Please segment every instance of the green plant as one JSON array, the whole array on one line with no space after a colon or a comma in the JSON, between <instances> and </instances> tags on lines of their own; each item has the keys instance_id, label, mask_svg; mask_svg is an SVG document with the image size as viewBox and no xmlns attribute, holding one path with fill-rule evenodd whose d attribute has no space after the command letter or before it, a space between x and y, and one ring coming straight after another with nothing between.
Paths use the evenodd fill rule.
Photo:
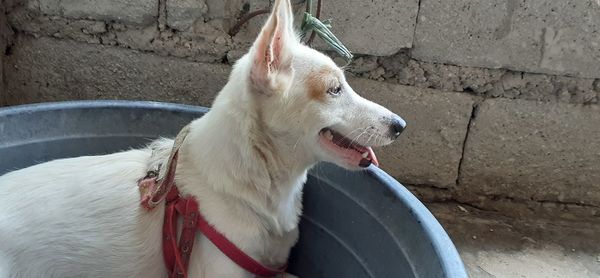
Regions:
<instances>
[{"instance_id":1,"label":"green plant","mask_svg":"<svg viewBox=\"0 0 600 278\"><path fill-rule=\"evenodd\" d=\"M321 38L330 47L339 55L343 57L348 64L352 60L353 56L352 54L344 45L333 33L331 30L331 20L329 19L321 21L319 18L321 9L321 0L318 0L317 13L316 17L312 15L312 0L306 0L306 9L300 29L301 33L301 39L304 39L308 33L312 31L311 37L307 40L307 44L311 44L315 34Z\"/></svg>"}]
</instances>

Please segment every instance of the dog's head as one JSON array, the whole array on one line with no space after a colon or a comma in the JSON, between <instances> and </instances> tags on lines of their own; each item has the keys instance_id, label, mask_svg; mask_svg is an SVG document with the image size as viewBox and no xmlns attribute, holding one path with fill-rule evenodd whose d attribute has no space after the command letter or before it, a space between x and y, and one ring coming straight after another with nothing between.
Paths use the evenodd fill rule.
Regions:
<instances>
[{"instance_id":1,"label":"dog's head","mask_svg":"<svg viewBox=\"0 0 600 278\"><path fill-rule=\"evenodd\" d=\"M405 127L404 120L387 109L361 97L350 87L345 78L344 73L329 57L307 46L301 44L293 30L293 18L290 0L277 0L270 16L248 54L237 63L232 78L237 77L243 79L250 99L269 133L284 140L294 149L301 148L315 160L332 162L349 169L360 169L378 163L376 157L371 148L388 144L397 138Z\"/></svg>"}]
</instances>

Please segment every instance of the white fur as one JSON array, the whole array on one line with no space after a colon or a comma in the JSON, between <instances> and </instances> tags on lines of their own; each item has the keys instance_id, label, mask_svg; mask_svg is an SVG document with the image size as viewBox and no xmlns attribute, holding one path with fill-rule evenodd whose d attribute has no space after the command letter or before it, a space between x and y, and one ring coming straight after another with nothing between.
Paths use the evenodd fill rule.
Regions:
<instances>
[{"instance_id":1,"label":"white fur","mask_svg":"<svg viewBox=\"0 0 600 278\"><path fill-rule=\"evenodd\" d=\"M347 84L340 69L326 56L299 43L291 30L291 13L289 0L279 0L275 5L274 11L250 52L235 65L229 81L219 94L210 112L192 123L190 134L181 148L176 181L181 192L195 197L205 218L247 254L267 265L278 266L286 262L291 248L297 240L302 191L308 169L318 161L330 161L351 169L357 169L323 149L318 142L320 129L334 127L362 144L383 145L393 141L385 135L389 127L384 118L394 116L391 112L358 96ZM150 213L140 207L137 181L158 164L165 163L172 145L172 140L160 139L146 148L107 155L56 160L13 172L0 177L0 277L166 277L161 248L161 238L164 206L159 206ZM198 234L190 262L190 277L253 277L224 256L210 241ZM329 97L324 101L315 101L308 96L306 84L308 75L325 67L333 69L330 78L343 87L344 93L337 97ZM271 39L281 34L280 43Z\"/></svg>"}]
</instances>

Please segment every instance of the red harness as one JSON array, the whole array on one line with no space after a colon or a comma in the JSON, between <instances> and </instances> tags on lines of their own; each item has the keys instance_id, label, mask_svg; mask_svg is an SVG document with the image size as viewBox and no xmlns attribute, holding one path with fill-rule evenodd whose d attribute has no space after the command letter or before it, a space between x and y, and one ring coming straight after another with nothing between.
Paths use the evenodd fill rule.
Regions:
<instances>
[{"instance_id":1,"label":"red harness","mask_svg":"<svg viewBox=\"0 0 600 278\"><path fill-rule=\"evenodd\" d=\"M166 266L169 271L169 277L187 278L188 265L194 243L197 229L207 238L222 252L240 267L260 277L271 277L285 273L285 266L280 269L273 269L263 265L245 253L207 222L200 212L197 201L192 197L182 197L174 183L174 179L179 149L175 148L167 165L168 169L163 181L159 180L156 173L149 172L148 176L138 182L141 193L141 205L148 210L153 209L162 199L166 199L163 229L163 255ZM183 221L182 231L177 245L177 223L178 215L182 215Z\"/></svg>"}]
</instances>

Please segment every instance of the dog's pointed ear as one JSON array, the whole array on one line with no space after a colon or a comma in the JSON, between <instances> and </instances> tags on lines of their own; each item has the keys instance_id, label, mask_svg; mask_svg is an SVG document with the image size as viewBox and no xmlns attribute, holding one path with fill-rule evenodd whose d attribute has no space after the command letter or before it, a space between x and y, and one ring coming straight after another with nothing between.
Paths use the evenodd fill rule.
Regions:
<instances>
[{"instance_id":1,"label":"dog's pointed ear","mask_svg":"<svg viewBox=\"0 0 600 278\"><path fill-rule=\"evenodd\" d=\"M290 81L293 71L292 72L293 49L298 40L293 30L293 15L290 0L276 0L271 13L267 21L263 27L257 39L254 43L251 50L252 64L250 74L250 81L254 87L266 93L270 93L282 89L282 85L287 85L281 81Z\"/></svg>"}]
</instances>

